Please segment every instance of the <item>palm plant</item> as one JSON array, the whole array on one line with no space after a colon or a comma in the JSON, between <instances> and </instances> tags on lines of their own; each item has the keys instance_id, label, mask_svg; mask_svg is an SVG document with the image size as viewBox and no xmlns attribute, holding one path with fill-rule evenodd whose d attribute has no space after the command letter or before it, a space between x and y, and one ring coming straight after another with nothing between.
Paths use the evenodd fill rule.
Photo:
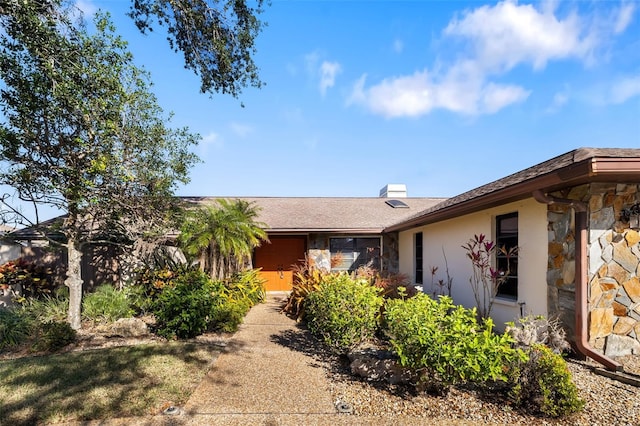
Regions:
<instances>
[{"instance_id":1,"label":"palm plant","mask_svg":"<svg viewBox=\"0 0 640 426\"><path fill-rule=\"evenodd\" d=\"M243 200L231 200L219 199L216 206L210 206L189 211L185 216L181 229L179 240L184 252L191 261L198 261L201 269L210 275L211 279L222 279L235 273L251 267L251 255L254 249L267 239L265 224L255 221L260 210L254 204Z\"/></svg>"}]
</instances>

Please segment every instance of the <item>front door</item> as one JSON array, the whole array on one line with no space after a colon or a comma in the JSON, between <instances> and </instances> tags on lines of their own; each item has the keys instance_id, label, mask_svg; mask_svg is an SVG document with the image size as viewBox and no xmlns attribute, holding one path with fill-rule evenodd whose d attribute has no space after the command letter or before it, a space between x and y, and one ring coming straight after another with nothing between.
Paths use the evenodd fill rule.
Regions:
<instances>
[{"instance_id":1,"label":"front door","mask_svg":"<svg viewBox=\"0 0 640 426\"><path fill-rule=\"evenodd\" d=\"M254 255L254 268L261 268L261 277L266 280L265 287L267 291L288 291L292 289L293 271L293 266L301 263L304 259L306 248L306 236L269 236L270 243L266 243L256 249Z\"/></svg>"}]
</instances>

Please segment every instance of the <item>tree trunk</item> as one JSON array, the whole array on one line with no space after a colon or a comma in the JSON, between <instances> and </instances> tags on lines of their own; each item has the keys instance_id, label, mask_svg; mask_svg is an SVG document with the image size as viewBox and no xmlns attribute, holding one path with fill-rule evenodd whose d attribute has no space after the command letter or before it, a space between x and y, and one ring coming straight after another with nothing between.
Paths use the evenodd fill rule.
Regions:
<instances>
[{"instance_id":1,"label":"tree trunk","mask_svg":"<svg viewBox=\"0 0 640 426\"><path fill-rule=\"evenodd\" d=\"M67 245L67 277L64 284L69 288L69 300L68 321L72 328L76 330L81 329L81 315L82 293L82 282L81 270L82 254L78 243L75 238L69 237Z\"/></svg>"}]
</instances>

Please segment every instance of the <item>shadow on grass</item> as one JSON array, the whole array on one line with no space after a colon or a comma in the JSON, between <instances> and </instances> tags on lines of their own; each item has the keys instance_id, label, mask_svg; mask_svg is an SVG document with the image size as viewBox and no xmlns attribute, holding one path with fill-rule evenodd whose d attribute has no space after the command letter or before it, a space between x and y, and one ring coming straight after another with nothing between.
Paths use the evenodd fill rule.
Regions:
<instances>
[{"instance_id":1,"label":"shadow on grass","mask_svg":"<svg viewBox=\"0 0 640 426\"><path fill-rule=\"evenodd\" d=\"M18 359L0 362L0 423L17 425L69 420L84 420L157 414L164 403L180 404L186 400L219 352L219 347L194 343L172 342L173 343L131 346Z\"/></svg>"}]
</instances>

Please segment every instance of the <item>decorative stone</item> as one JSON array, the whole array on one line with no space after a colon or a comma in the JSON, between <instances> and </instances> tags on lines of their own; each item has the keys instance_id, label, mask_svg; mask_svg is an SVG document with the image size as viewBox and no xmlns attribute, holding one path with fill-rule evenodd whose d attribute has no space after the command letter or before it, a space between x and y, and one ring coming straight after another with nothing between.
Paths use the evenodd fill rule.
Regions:
<instances>
[{"instance_id":1,"label":"decorative stone","mask_svg":"<svg viewBox=\"0 0 640 426\"><path fill-rule=\"evenodd\" d=\"M624 336L615 335L611 335L607 337L605 348L605 355L612 357L616 357L620 356L640 354L640 344L637 340L630 337Z\"/></svg>"},{"instance_id":2,"label":"decorative stone","mask_svg":"<svg viewBox=\"0 0 640 426\"><path fill-rule=\"evenodd\" d=\"M600 277L604 277L608 275L608 268L607 264L603 264L599 270L598 269L597 276Z\"/></svg>"},{"instance_id":3,"label":"decorative stone","mask_svg":"<svg viewBox=\"0 0 640 426\"><path fill-rule=\"evenodd\" d=\"M605 206L612 206L616 198L615 194L612 192L607 192L609 193L605 194L603 202Z\"/></svg>"},{"instance_id":4,"label":"decorative stone","mask_svg":"<svg viewBox=\"0 0 640 426\"><path fill-rule=\"evenodd\" d=\"M598 338L591 341L590 340L590 345L595 349L600 351L604 351L604 348L606 340L605 338Z\"/></svg>"},{"instance_id":5,"label":"decorative stone","mask_svg":"<svg viewBox=\"0 0 640 426\"><path fill-rule=\"evenodd\" d=\"M561 254L553 258L553 262L552 265L554 269L560 269L562 268L565 261L565 257Z\"/></svg>"},{"instance_id":6,"label":"decorative stone","mask_svg":"<svg viewBox=\"0 0 640 426\"><path fill-rule=\"evenodd\" d=\"M564 241L566 238L570 230L570 225L571 215L563 215L560 219L553 224L553 229L555 233L556 237L556 241Z\"/></svg>"},{"instance_id":7,"label":"decorative stone","mask_svg":"<svg viewBox=\"0 0 640 426\"><path fill-rule=\"evenodd\" d=\"M611 244L608 244L602 249L601 258L605 263L610 263L613 259L613 247Z\"/></svg>"},{"instance_id":8,"label":"decorative stone","mask_svg":"<svg viewBox=\"0 0 640 426\"><path fill-rule=\"evenodd\" d=\"M599 283L599 279L595 278L591 283L590 285L589 302L591 306L597 306L598 302L599 302L601 297L602 297L603 291Z\"/></svg>"},{"instance_id":9,"label":"decorative stone","mask_svg":"<svg viewBox=\"0 0 640 426\"><path fill-rule=\"evenodd\" d=\"M631 273L635 273L637 269L639 263L639 259L633 254L629 248L626 243L620 243L618 244L614 244L613 253L613 257L614 261L621 265L625 270Z\"/></svg>"},{"instance_id":10,"label":"decorative stone","mask_svg":"<svg viewBox=\"0 0 640 426\"><path fill-rule=\"evenodd\" d=\"M146 323L138 318L120 318L109 327L106 334L110 337L140 337L150 334Z\"/></svg>"},{"instance_id":11,"label":"decorative stone","mask_svg":"<svg viewBox=\"0 0 640 426\"><path fill-rule=\"evenodd\" d=\"M638 322L634 327L634 332L636 335L636 340L638 335L639 337L640 335L640 322Z\"/></svg>"},{"instance_id":12,"label":"decorative stone","mask_svg":"<svg viewBox=\"0 0 640 426\"><path fill-rule=\"evenodd\" d=\"M608 336L612 333L613 329L614 317L612 308L595 308L591 310L590 316L589 327L590 338L595 339L599 337L604 337Z\"/></svg>"},{"instance_id":13,"label":"decorative stone","mask_svg":"<svg viewBox=\"0 0 640 426\"><path fill-rule=\"evenodd\" d=\"M616 296L615 300L619 303L628 308L633 304L629 297L628 297L626 292L623 287L619 287L618 289L618 293Z\"/></svg>"},{"instance_id":14,"label":"decorative stone","mask_svg":"<svg viewBox=\"0 0 640 426\"><path fill-rule=\"evenodd\" d=\"M635 245L639 242L640 242L640 233L634 230L628 230L625 236L625 238L629 247L631 247Z\"/></svg>"},{"instance_id":15,"label":"decorative stone","mask_svg":"<svg viewBox=\"0 0 640 426\"><path fill-rule=\"evenodd\" d=\"M613 239L613 234L611 231L607 231L601 236L599 240L601 247L605 247L611 243Z\"/></svg>"},{"instance_id":16,"label":"decorative stone","mask_svg":"<svg viewBox=\"0 0 640 426\"><path fill-rule=\"evenodd\" d=\"M616 290L616 294L619 286L618 282L614 279L608 277L605 277L598 279L599 284L603 292L611 291L612 290Z\"/></svg>"},{"instance_id":17,"label":"decorative stone","mask_svg":"<svg viewBox=\"0 0 640 426\"><path fill-rule=\"evenodd\" d=\"M570 283L574 282L575 278L575 261L567 261L563 263L562 272L562 278L565 284L566 283Z\"/></svg>"},{"instance_id":18,"label":"decorative stone","mask_svg":"<svg viewBox=\"0 0 640 426\"><path fill-rule=\"evenodd\" d=\"M625 316L618 318L615 324L613 329L613 333L619 335L625 335L629 334L637 323L637 321L632 318Z\"/></svg>"},{"instance_id":19,"label":"decorative stone","mask_svg":"<svg viewBox=\"0 0 640 426\"><path fill-rule=\"evenodd\" d=\"M623 268L619 264L615 262L610 262L608 266L607 276L613 278L619 283L623 283L631 278L631 274Z\"/></svg>"},{"instance_id":20,"label":"decorative stone","mask_svg":"<svg viewBox=\"0 0 640 426\"><path fill-rule=\"evenodd\" d=\"M616 219L615 216L613 207L605 207L600 210L592 213L591 216L590 231L602 230L609 230L612 226Z\"/></svg>"},{"instance_id":21,"label":"decorative stone","mask_svg":"<svg viewBox=\"0 0 640 426\"><path fill-rule=\"evenodd\" d=\"M609 230L605 229L590 229L589 232L589 243L592 244L595 242L600 240L603 234L604 234Z\"/></svg>"},{"instance_id":22,"label":"decorative stone","mask_svg":"<svg viewBox=\"0 0 640 426\"><path fill-rule=\"evenodd\" d=\"M602 252L601 247L597 244L591 244L589 247L589 259L588 257L589 270L588 272L595 275L603 263L601 256Z\"/></svg>"},{"instance_id":23,"label":"decorative stone","mask_svg":"<svg viewBox=\"0 0 640 426\"><path fill-rule=\"evenodd\" d=\"M401 366L395 356L391 352L373 348L364 348L366 349L356 350L349 353L348 357L351 362L350 367L352 374L365 378L372 381L379 381L383 380L393 384L408 383L411 378L410 372Z\"/></svg>"},{"instance_id":24,"label":"decorative stone","mask_svg":"<svg viewBox=\"0 0 640 426\"><path fill-rule=\"evenodd\" d=\"M634 277L629 280L623 283L623 287L630 299L635 303L640 302L640 280L638 277Z\"/></svg>"},{"instance_id":25,"label":"decorative stone","mask_svg":"<svg viewBox=\"0 0 640 426\"><path fill-rule=\"evenodd\" d=\"M613 301L612 306L614 315L618 317L622 317L627 315L628 310L626 305L619 303L617 299Z\"/></svg>"},{"instance_id":26,"label":"decorative stone","mask_svg":"<svg viewBox=\"0 0 640 426\"><path fill-rule=\"evenodd\" d=\"M603 199L601 195L593 195L590 197L589 204L589 210L592 211L600 210L603 206Z\"/></svg>"},{"instance_id":27,"label":"decorative stone","mask_svg":"<svg viewBox=\"0 0 640 426\"><path fill-rule=\"evenodd\" d=\"M553 242L549 242L548 247L549 255L550 257L554 257L558 256L562 254L564 250L563 244L558 242L552 241Z\"/></svg>"}]
</instances>

